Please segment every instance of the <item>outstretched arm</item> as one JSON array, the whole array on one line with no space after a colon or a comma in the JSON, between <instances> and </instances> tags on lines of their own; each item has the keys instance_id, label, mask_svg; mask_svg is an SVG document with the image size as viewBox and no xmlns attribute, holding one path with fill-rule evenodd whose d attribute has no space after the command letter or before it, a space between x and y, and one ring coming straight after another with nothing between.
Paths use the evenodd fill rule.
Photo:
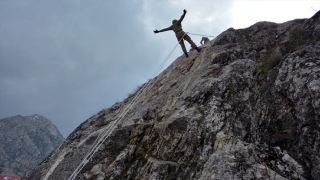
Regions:
<instances>
[{"instance_id":1,"label":"outstretched arm","mask_svg":"<svg viewBox=\"0 0 320 180\"><path fill-rule=\"evenodd\" d=\"M178 21L180 24L182 22L184 18L186 13L188 12L184 9L183 12L183 14Z\"/></svg>"},{"instance_id":2,"label":"outstretched arm","mask_svg":"<svg viewBox=\"0 0 320 180\"><path fill-rule=\"evenodd\" d=\"M171 26L167 28L165 28L159 31L157 30L154 31L154 33L164 32L165 31L172 30L172 26Z\"/></svg>"}]
</instances>

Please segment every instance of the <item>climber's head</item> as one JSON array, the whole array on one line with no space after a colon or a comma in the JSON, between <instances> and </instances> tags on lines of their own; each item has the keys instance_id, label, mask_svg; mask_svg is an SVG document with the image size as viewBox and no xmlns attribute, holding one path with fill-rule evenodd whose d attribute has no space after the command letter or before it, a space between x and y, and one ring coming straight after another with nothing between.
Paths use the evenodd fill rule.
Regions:
<instances>
[{"instance_id":1,"label":"climber's head","mask_svg":"<svg viewBox=\"0 0 320 180\"><path fill-rule=\"evenodd\" d=\"M175 18L172 22L172 24L176 23L177 21Z\"/></svg>"}]
</instances>

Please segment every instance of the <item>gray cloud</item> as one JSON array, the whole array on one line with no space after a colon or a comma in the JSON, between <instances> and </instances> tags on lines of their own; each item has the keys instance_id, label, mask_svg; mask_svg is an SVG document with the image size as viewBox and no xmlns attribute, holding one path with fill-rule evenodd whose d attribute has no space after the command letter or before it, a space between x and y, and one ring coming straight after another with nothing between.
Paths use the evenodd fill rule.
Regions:
<instances>
[{"instance_id":1,"label":"gray cloud","mask_svg":"<svg viewBox=\"0 0 320 180\"><path fill-rule=\"evenodd\" d=\"M136 86L146 81L149 70L143 70L152 64L151 60L152 54L144 55L144 36L140 25L136 17L139 11L139 3L128 1L115 2L105 1L97 1L93 3L86 1L54 1L50 2L44 1L32 1L28 2L18 1L1 1L1 19L0 30L1 34L0 53L1 64L0 69L0 83L1 87L0 96L1 100L0 109L0 118L21 114L26 115L37 113L48 117L60 130L64 136L68 135L75 127L98 111L111 105L115 102L121 100L134 90Z\"/></svg>"},{"instance_id":2,"label":"gray cloud","mask_svg":"<svg viewBox=\"0 0 320 180\"><path fill-rule=\"evenodd\" d=\"M149 79L168 54L177 43L173 31L154 35L153 30L168 27L173 19L178 19L182 14L183 9L187 8L188 12L183 23L184 31L215 36L229 27L232 19L230 11L234 1L178 0L149 0L67 1L51 1L31 0L29 1L0 1L0 118L18 115L40 114L51 120L59 129L65 137L70 133L82 122L102 109L110 106L117 101L123 100L128 94L133 92L137 87ZM183 53L178 45L165 67ZM201 36L190 36L199 46Z\"/></svg>"}]
</instances>

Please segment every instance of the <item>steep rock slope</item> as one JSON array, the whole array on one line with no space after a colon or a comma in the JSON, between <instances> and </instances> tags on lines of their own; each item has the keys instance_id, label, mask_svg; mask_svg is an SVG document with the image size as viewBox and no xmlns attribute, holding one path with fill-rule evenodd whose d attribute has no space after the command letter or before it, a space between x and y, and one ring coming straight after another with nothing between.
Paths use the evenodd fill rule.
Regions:
<instances>
[{"instance_id":1,"label":"steep rock slope","mask_svg":"<svg viewBox=\"0 0 320 180\"><path fill-rule=\"evenodd\" d=\"M26 174L34 168L60 143L64 140L63 136L61 134L55 126L49 120L44 117L40 115L33 115L31 116L16 116L5 118L0 120L0 174L16 174L22 176Z\"/></svg>"},{"instance_id":2,"label":"steep rock slope","mask_svg":"<svg viewBox=\"0 0 320 180\"><path fill-rule=\"evenodd\" d=\"M80 172L75 179L269 179L320 179L320 157L319 153L320 125L320 11L311 18L290 21L282 24L267 22L260 22L246 29L228 29L202 48L201 53L190 52L190 58L180 57L158 76L150 80L146 89L124 118ZM123 101L101 111L83 123L29 175L24 179L68 179L103 131L110 129L114 122L132 101L142 87Z\"/></svg>"}]
</instances>

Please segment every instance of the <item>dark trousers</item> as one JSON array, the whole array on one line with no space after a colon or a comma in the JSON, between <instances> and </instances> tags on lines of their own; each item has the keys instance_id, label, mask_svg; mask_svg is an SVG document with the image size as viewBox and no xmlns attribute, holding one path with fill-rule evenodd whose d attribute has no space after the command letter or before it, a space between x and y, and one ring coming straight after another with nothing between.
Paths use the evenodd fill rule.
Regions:
<instances>
[{"instance_id":1,"label":"dark trousers","mask_svg":"<svg viewBox=\"0 0 320 180\"><path fill-rule=\"evenodd\" d=\"M180 41L180 45L184 53L188 53L187 52L186 48L184 42L185 39L191 46L191 47L195 49L197 47L196 45L186 33L184 36L179 36L179 37L177 36L178 41ZM179 40L183 37L184 40L181 40L181 41Z\"/></svg>"}]
</instances>

